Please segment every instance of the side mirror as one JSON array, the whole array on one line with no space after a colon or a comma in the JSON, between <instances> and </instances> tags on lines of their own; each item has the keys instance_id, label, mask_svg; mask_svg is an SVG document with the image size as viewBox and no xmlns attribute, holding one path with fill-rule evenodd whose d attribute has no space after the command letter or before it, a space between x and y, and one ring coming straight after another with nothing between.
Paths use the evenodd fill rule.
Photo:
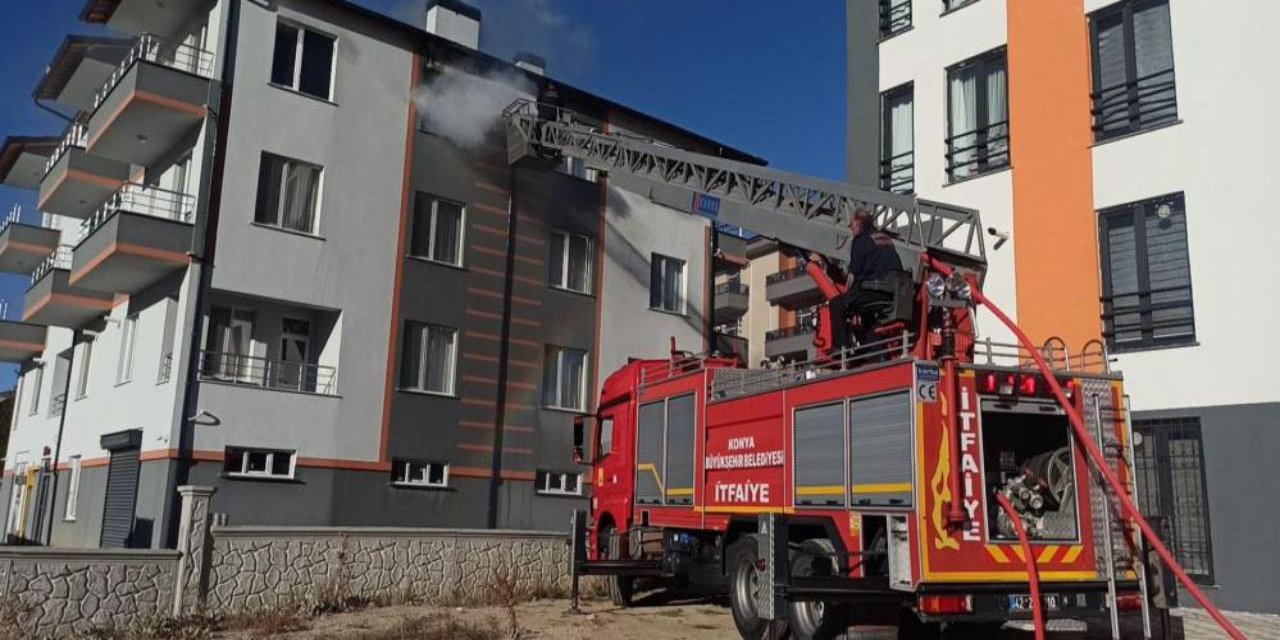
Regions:
<instances>
[{"instance_id":1,"label":"side mirror","mask_svg":"<svg viewBox=\"0 0 1280 640\"><path fill-rule=\"evenodd\" d=\"M573 424L573 458L575 463L580 464L584 463L585 425L585 418L582 416L575 416Z\"/></svg>"}]
</instances>

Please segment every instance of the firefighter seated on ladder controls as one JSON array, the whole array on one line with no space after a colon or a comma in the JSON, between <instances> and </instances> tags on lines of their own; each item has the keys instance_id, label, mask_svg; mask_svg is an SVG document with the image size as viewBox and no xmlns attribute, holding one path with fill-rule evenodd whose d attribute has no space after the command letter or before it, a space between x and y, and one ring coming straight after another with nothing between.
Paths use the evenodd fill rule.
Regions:
<instances>
[{"instance_id":1,"label":"firefighter seated on ladder controls","mask_svg":"<svg viewBox=\"0 0 1280 640\"><path fill-rule=\"evenodd\" d=\"M852 236L848 269L849 283L846 291L828 302L833 346L836 351L854 346L850 339L851 327L857 318L857 342L862 343L870 341L884 309L894 301L894 288L892 279L903 274L903 266L892 237L886 232L876 229L870 213L859 209L850 220ZM816 254L811 254L811 259L820 259Z\"/></svg>"}]
</instances>

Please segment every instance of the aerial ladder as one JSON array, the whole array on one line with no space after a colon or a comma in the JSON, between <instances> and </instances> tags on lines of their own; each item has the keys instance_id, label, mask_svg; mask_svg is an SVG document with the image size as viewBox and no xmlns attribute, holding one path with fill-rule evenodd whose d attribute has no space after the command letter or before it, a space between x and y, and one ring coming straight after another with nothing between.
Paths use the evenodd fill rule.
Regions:
<instances>
[{"instance_id":1,"label":"aerial ladder","mask_svg":"<svg viewBox=\"0 0 1280 640\"><path fill-rule=\"evenodd\" d=\"M509 162L514 167L550 168L570 156L607 175L609 185L647 196L652 202L677 210L689 212L769 238L793 249L803 261L810 251L838 264L850 241L849 221L856 211L870 213L877 228L891 232L905 268L920 290L914 294L924 300L926 286L964 287L967 305L984 305L1016 337L1065 412L1076 435L1074 442L1084 453L1097 476L1105 535L1101 545L1106 552L1110 585L1118 571L1136 572L1147 592L1140 545L1149 544L1178 581L1232 638L1244 637L1191 580L1138 509L1133 493L1134 472L1131 446L1105 439L1099 427L1103 411L1122 412L1127 423L1128 407L1103 407L1096 398L1085 404L1087 416L1075 408L1046 358L1055 358L1055 344L1038 347L980 290L987 261L978 211L905 195L803 176L753 164L688 151L600 126L559 106L520 99L504 110ZM956 344L971 327L944 327L941 354L944 366L955 366L955 352L981 348L972 341ZM830 317L824 304L819 313L819 332L815 342L821 359L841 356L829 341L831 323L847 319ZM843 292L842 285L834 282L820 261L806 261L805 269L828 300ZM1033 595L1037 637L1044 637L1042 602ZM1038 593L1034 556L1025 553L1031 592ZM1119 637L1116 614L1118 606L1111 586L1112 635ZM922 341L913 347L924 356L937 356L940 351ZM964 515L954 499L948 517L962 522ZM1144 635L1151 635L1144 597ZM903 329L903 350L907 349L907 327ZM963 495L956 483L952 496Z\"/></svg>"}]
</instances>

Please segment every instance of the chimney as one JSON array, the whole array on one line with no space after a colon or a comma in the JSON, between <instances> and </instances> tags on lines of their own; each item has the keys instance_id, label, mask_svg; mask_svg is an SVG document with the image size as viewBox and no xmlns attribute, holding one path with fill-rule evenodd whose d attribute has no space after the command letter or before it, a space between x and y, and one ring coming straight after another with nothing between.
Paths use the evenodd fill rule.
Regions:
<instances>
[{"instance_id":1,"label":"chimney","mask_svg":"<svg viewBox=\"0 0 1280 640\"><path fill-rule=\"evenodd\" d=\"M518 67L524 70L540 75L545 75L546 63L545 58L529 52L518 52L513 59L513 63Z\"/></svg>"},{"instance_id":2,"label":"chimney","mask_svg":"<svg viewBox=\"0 0 1280 640\"><path fill-rule=\"evenodd\" d=\"M457 0L428 0L427 6L425 30L430 33L472 49L478 49L481 20L481 10Z\"/></svg>"}]
</instances>

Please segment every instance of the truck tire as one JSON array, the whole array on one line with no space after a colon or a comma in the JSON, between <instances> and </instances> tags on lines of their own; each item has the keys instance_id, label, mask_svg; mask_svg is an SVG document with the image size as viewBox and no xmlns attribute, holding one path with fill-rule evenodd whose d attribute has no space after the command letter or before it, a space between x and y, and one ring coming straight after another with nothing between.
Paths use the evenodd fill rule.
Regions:
<instances>
[{"instance_id":1,"label":"truck tire","mask_svg":"<svg viewBox=\"0 0 1280 640\"><path fill-rule=\"evenodd\" d=\"M749 534L741 537L729 547L727 554L726 572L728 580L731 612L735 626L744 640L762 640L768 637L771 622L758 617L757 591L764 586L760 584L762 576L756 565L759 559L758 544L758 535Z\"/></svg>"},{"instance_id":2,"label":"truck tire","mask_svg":"<svg viewBox=\"0 0 1280 640\"><path fill-rule=\"evenodd\" d=\"M851 640L848 631L849 620L847 607L839 604L818 602L793 602L790 606L790 626L794 640ZM792 576L832 575L835 568L835 547L828 539L811 539L803 542L791 562Z\"/></svg>"},{"instance_id":3,"label":"truck tire","mask_svg":"<svg viewBox=\"0 0 1280 640\"><path fill-rule=\"evenodd\" d=\"M608 576L607 581L607 588L611 602L615 607L624 608L631 606L634 593L634 577ZM616 534L616 528L611 527L601 532L609 559L622 559L622 547L621 536Z\"/></svg>"}]
</instances>

